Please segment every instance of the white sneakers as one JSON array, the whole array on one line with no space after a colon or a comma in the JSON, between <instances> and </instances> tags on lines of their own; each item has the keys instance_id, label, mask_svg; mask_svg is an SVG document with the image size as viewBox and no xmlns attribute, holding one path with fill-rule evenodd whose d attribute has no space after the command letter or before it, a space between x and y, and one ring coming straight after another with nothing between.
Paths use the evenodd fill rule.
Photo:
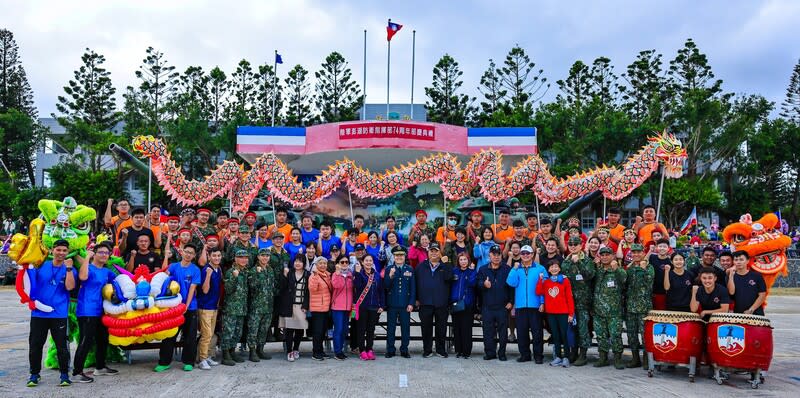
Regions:
<instances>
[{"instance_id":1,"label":"white sneakers","mask_svg":"<svg viewBox=\"0 0 800 398\"><path fill-rule=\"evenodd\" d=\"M296 358L295 359L294 352L290 352L288 353L287 354L287 360L290 362L294 362Z\"/></svg>"},{"instance_id":2,"label":"white sneakers","mask_svg":"<svg viewBox=\"0 0 800 398\"><path fill-rule=\"evenodd\" d=\"M219 365L219 363L215 361L211 358L210 357L205 360L210 366L215 366Z\"/></svg>"},{"instance_id":3,"label":"white sneakers","mask_svg":"<svg viewBox=\"0 0 800 398\"><path fill-rule=\"evenodd\" d=\"M211 367L207 361L208 360L204 360L200 362L199 367L200 369L205 370L210 370L211 368Z\"/></svg>"},{"instance_id":4,"label":"white sneakers","mask_svg":"<svg viewBox=\"0 0 800 398\"><path fill-rule=\"evenodd\" d=\"M564 358L563 358L561 362L561 366L565 368L569 368L570 366L570 362L568 358L566 357Z\"/></svg>"},{"instance_id":5,"label":"white sneakers","mask_svg":"<svg viewBox=\"0 0 800 398\"><path fill-rule=\"evenodd\" d=\"M552 360L549 365L552 366L556 367L557 366L561 366L562 364L562 359L557 357Z\"/></svg>"}]
</instances>

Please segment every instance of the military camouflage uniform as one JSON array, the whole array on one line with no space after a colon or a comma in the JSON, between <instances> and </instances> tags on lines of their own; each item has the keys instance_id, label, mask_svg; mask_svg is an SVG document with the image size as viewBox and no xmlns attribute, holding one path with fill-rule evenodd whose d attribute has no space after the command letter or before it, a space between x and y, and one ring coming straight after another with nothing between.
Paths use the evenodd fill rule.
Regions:
<instances>
[{"instance_id":1,"label":"military camouflage uniform","mask_svg":"<svg viewBox=\"0 0 800 398\"><path fill-rule=\"evenodd\" d=\"M257 247L252 245L249 241L243 244L238 238L233 244L227 245L223 259L223 263L229 267L233 265L235 258L235 254L237 250L243 249L248 251L250 255L249 256L248 268L252 265L257 261Z\"/></svg>"},{"instance_id":2,"label":"military camouflage uniform","mask_svg":"<svg viewBox=\"0 0 800 398\"><path fill-rule=\"evenodd\" d=\"M273 247L270 253L269 264L270 268L277 274L282 273L284 268L291 268L291 264L288 263L291 261L289 254L286 250L282 250L279 254ZM276 290L276 296L278 293Z\"/></svg>"},{"instance_id":3,"label":"military camouflage uniform","mask_svg":"<svg viewBox=\"0 0 800 398\"><path fill-rule=\"evenodd\" d=\"M245 315L247 314L248 276L248 272L245 268L239 272L238 276L234 276L233 272L235 268L231 268L225 272L224 284L225 296L223 314L223 329L221 345L222 350L235 349L237 344L241 338Z\"/></svg>"},{"instance_id":4,"label":"military camouflage uniform","mask_svg":"<svg viewBox=\"0 0 800 398\"><path fill-rule=\"evenodd\" d=\"M627 299L626 326L628 341L632 351L640 349L642 341L640 337L644 330L644 321L643 319L652 308L652 290L654 275L654 268L648 263L647 268L643 269L633 262L627 271L627 288L626 295Z\"/></svg>"},{"instance_id":5,"label":"military camouflage uniform","mask_svg":"<svg viewBox=\"0 0 800 398\"><path fill-rule=\"evenodd\" d=\"M592 281L595 277L596 267L592 259L581 252L579 262L573 262L571 253L567 255L561 265L562 273L569 278L572 288L578 332L578 347L583 348L589 348L591 345L591 335L589 329L589 317L592 301Z\"/></svg>"},{"instance_id":6,"label":"military camouflage uniform","mask_svg":"<svg viewBox=\"0 0 800 398\"><path fill-rule=\"evenodd\" d=\"M607 353L612 350L614 354L621 354L623 349L622 338L621 334L623 317L622 298L626 280L626 271L621 267L614 271L610 269L598 268L596 272L593 308L593 325L598 341L599 351Z\"/></svg>"},{"instance_id":7,"label":"military camouflage uniform","mask_svg":"<svg viewBox=\"0 0 800 398\"><path fill-rule=\"evenodd\" d=\"M272 319L273 306L276 283L276 276L272 266L267 265L259 271L257 265L248 269L249 301L247 346L252 346L261 347L266 343L267 337L267 332Z\"/></svg>"}]
</instances>

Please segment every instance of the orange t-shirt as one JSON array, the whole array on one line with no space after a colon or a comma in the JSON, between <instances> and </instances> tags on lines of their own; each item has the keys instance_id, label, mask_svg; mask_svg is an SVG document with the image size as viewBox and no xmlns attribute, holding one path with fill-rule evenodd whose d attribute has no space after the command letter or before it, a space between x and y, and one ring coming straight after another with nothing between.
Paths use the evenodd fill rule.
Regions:
<instances>
[{"instance_id":1,"label":"orange t-shirt","mask_svg":"<svg viewBox=\"0 0 800 398\"><path fill-rule=\"evenodd\" d=\"M514 237L514 230L512 226L508 225L506 229L501 229L501 224L492 224L492 229L495 234L495 241L503 243L508 239Z\"/></svg>"},{"instance_id":2,"label":"orange t-shirt","mask_svg":"<svg viewBox=\"0 0 800 398\"><path fill-rule=\"evenodd\" d=\"M112 224L115 237L114 243L117 245L119 244L119 238L120 232L124 229L132 227L132 217L122 220L117 216L112 216Z\"/></svg>"},{"instance_id":3,"label":"orange t-shirt","mask_svg":"<svg viewBox=\"0 0 800 398\"><path fill-rule=\"evenodd\" d=\"M613 228L609 228L609 232L612 237L620 241L622 241L624 237L624 235L625 227L621 224L617 224L617 226Z\"/></svg>"},{"instance_id":4,"label":"orange t-shirt","mask_svg":"<svg viewBox=\"0 0 800 398\"><path fill-rule=\"evenodd\" d=\"M657 225L663 230L666 230L665 226L659 222L658 224L655 223L645 224L638 232L639 241L646 246L652 241L652 234L653 230L655 230Z\"/></svg>"},{"instance_id":5,"label":"orange t-shirt","mask_svg":"<svg viewBox=\"0 0 800 398\"><path fill-rule=\"evenodd\" d=\"M529 228L528 227L528 231L526 235L532 242L535 239L538 234L538 230L532 230Z\"/></svg>"},{"instance_id":6,"label":"orange t-shirt","mask_svg":"<svg viewBox=\"0 0 800 398\"><path fill-rule=\"evenodd\" d=\"M367 233L362 231L357 237L356 239L356 243L366 244L366 243L368 239L368 235ZM343 243L347 241L348 237L348 232L345 231L342 236L341 240Z\"/></svg>"},{"instance_id":7,"label":"orange t-shirt","mask_svg":"<svg viewBox=\"0 0 800 398\"><path fill-rule=\"evenodd\" d=\"M281 232L283 234L284 238L284 244L289 242L291 239L291 232L293 228L292 224L287 223L281 227L277 227L275 223L273 225L269 227L270 231L272 226L276 226L277 230ZM272 233L268 231L268 238L271 239Z\"/></svg>"},{"instance_id":8,"label":"orange t-shirt","mask_svg":"<svg viewBox=\"0 0 800 398\"><path fill-rule=\"evenodd\" d=\"M445 227L443 226L438 228L435 239L440 245L443 249L445 245L445 240L448 239L452 241L456 241L455 230L448 230L447 232L447 236L445 239L444 232Z\"/></svg>"}]
</instances>

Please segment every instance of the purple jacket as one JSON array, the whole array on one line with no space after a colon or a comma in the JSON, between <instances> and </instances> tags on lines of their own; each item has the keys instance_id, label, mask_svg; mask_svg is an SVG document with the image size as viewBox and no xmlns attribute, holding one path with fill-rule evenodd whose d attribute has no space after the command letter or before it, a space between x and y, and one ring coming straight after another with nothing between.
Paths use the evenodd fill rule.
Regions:
<instances>
[{"instance_id":1,"label":"purple jacket","mask_svg":"<svg viewBox=\"0 0 800 398\"><path fill-rule=\"evenodd\" d=\"M371 286L359 308L365 308L372 309L385 308L385 294L379 272L374 272L373 281ZM355 273L354 285L355 289L355 293L353 297L354 305L357 303L368 282L368 277L364 269L360 273Z\"/></svg>"}]
</instances>

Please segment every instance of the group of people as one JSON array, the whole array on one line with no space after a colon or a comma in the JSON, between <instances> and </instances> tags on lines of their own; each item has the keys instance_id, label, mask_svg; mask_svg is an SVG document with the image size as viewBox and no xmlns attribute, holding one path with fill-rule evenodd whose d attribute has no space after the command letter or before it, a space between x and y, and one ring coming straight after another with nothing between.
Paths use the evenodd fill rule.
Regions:
<instances>
[{"instance_id":1,"label":"group of people","mask_svg":"<svg viewBox=\"0 0 800 398\"><path fill-rule=\"evenodd\" d=\"M69 385L69 353L63 328L70 290L78 288L78 314L81 336L72 371L81 383L94 380L82 371L86 350L97 345L98 361L94 375L117 373L107 367L102 356L108 336L102 324L102 286L113 276L103 268L111 253L122 256L129 271L144 265L152 272L167 272L178 284L187 309L181 331L183 370L210 369L217 364L211 336L218 334L222 365L271 359L264 348L267 341L283 341L286 361L297 361L303 336L311 337L313 360L346 360L352 354L365 361L374 360L375 327L382 312L387 314L386 358L397 356L396 329L400 326L399 356L409 358L411 313L419 312L424 357L446 357L447 320L452 317L453 344L457 358L471 358L474 321L480 320L485 360L507 361L506 346L516 341L520 355L516 362L544 363L544 329L549 330L553 347L552 367L586 366L591 322L599 347L599 358L593 366L636 367L647 365L640 355L643 319L651 309L697 312L705 318L718 311L762 314L766 288L760 274L749 269L747 252L719 253L706 247L700 257L682 255L671 250L664 225L655 221L655 209L648 206L630 229L620 224L620 210L613 208L590 236L583 233L578 219L569 218L565 232L561 222L528 214L525 221L511 219L509 211L500 211L497 224L484 225L481 211L470 212L466 225L460 225L458 213L448 212L445 225L434 230L424 210L417 211L408 236L401 234L393 216L388 216L382 231L364 231L364 217L354 216L353 226L337 237L334 225L305 212L296 226L288 223L288 211L276 208L274 224L261 223L253 212L236 219L223 209L211 224L212 211L186 209L162 222L161 208L133 209L126 200L109 201L104 220L111 231L111 240L93 246L85 259L76 257L80 272L75 271L62 242L56 242L52 259L39 267L34 276L46 288L38 292L37 299L57 309L49 313L32 311L29 385L38 385L42 345L49 329L57 344L62 385ZM157 373L170 368L176 336L162 342ZM633 358L627 365L622 363L622 326L624 321ZM333 352L324 352L325 336L332 339Z\"/></svg>"}]
</instances>

